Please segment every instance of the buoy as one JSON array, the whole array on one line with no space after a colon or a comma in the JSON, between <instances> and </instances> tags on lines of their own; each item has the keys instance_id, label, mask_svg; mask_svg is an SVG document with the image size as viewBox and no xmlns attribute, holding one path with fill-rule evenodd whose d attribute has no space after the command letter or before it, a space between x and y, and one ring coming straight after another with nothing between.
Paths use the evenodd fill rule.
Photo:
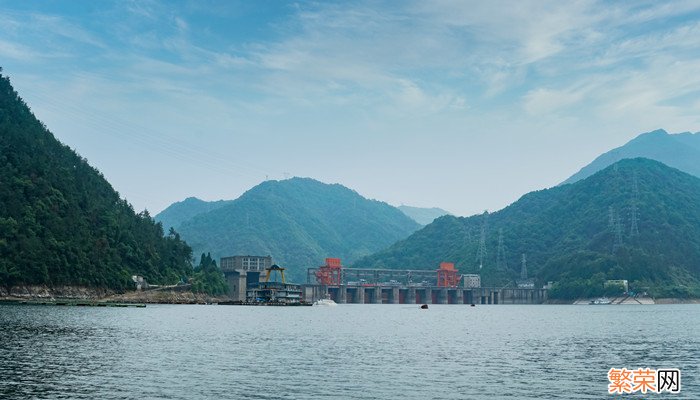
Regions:
<instances>
[{"instance_id":1,"label":"buoy","mask_svg":"<svg viewBox=\"0 0 700 400\"><path fill-rule=\"evenodd\" d=\"M474 305L473 303L469 306L474 307L475 307L475 303Z\"/></svg>"},{"instance_id":2,"label":"buoy","mask_svg":"<svg viewBox=\"0 0 700 400\"><path fill-rule=\"evenodd\" d=\"M428 309L428 305L426 304L424 304L419 308L424 309Z\"/></svg>"}]
</instances>

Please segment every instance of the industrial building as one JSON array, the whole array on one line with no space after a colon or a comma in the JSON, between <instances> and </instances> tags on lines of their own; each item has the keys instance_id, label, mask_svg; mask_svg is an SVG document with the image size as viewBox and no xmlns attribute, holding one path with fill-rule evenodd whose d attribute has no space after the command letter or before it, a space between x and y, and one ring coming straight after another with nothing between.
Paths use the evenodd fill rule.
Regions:
<instances>
[{"instance_id":1,"label":"industrial building","mask_svg":"<svg viewBox=\"0 0 700 400\"><path fill-rule=\"evenodd\" d=\"M220 260L220 267L225 277L229 287L229 295L233 301L245 301L247 296L247 288L253 284L257 284L263 280L265 271L272 267L272 256L267 256L235 255L237 256L223 257Z\"/></svg>"},{"instance_id":2,"label":"industrial building","mask_svg":"<svg viewBox=\"0 0 700 400\"><path fill-rule=\"evenodd\" d=\"M272 265L271 267L267 268L264 280L260 282L254 282L248 285L246 293L246 304L277 305L309 305L312 303L306 303L302 301L302 292L300 285L287 283L284 274L285 269L276 265ZM275 273L279 274L280 280L271 279L271 275Z\"/></svg>"}]
</instances>

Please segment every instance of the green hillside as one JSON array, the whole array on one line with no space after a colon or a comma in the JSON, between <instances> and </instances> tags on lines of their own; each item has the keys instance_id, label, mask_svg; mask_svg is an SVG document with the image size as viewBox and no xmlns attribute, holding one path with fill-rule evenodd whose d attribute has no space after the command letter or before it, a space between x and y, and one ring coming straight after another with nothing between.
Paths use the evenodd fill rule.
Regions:
<instances>
[{"instance_id":1,"label":"green hillside","mask_svg":"<svg viewBox=\"0 0 700 400\"><path fill-rule=\"evenodd\" d=\"M157 222L160 222L165 229L173 228L179 231L179 226L184 222L189 220L196 216L219 208L232 202L223 200L208 202L194 197L190 197L182 201L172 204L164 210L157 214L154 218Z\"/></svg>"},{"instance_id":2,"label":"green hillside","mask_svg":"<svg viewBox=\"0 0 700 400\"><path fill-rule=\"evenodd\" d=\"M194 249L196 254L200 252L210 252L214 258L239 254L272 255L275 262L288 268L290 276L295 280L305 280L306 268L321 265L326 257L340 257L345 264L386 247L416 231L420 226L397 209L385 203L366 199L346 187L337 184L329 185L305 177L279 181L266 181L246 192L241 197L222 207L196 216L180 225L180 233Z\"/></svg>"},{"instance_id":3,"label":"green hillside","mask_svg":"<svg viewBox=\"0 0 700 400\"><path fill-rule=\"evenodd\" d=\"M136 214L130 205L120 197L102 175L72 150L58 141L34 115L13 89L8 78L0 75L0 284L7 287L21 284L78 285L119 289L128 287L134 274L142 275L152 283L175 283L192 272L191 250L174 232L164 238L161 225L155 223L146 212Z\"/></svg>"},{"instance_id":4,"label":"green hillside","mask_svg":"<svg viewBox=\"0 0 700 400\"><path fill-rule=\"evenodd\" d=\"M622 159L642 157L658 161L700 178L700 133L690 133L670 134L662 129L642 134L624 145L603 154L565 181L564 184L571 183L584 179Z\"/></svg>"},{"instance_id":5,"label":"green hillside","mask_svg":"<svg viewBox=\"0 0 700 400\"><path fill-rule=\"evenodd\" d=\"M462 273L480 273L484 284L498 286L510 284L519 277L522 253L527 255L527 271L541 286L549 281L558 282L551 294L555 297L571 298L586 295L597 295L604 279L628 279L637 290L647 290L658 296L700 296L700 179L649 159L628 159L620 162L582 181L528 194L501 211L467 218L443 217L386 250L359 260L354 267L433 268L441 261L453 261ZM481 271L477 257L483 226L485 256ZM632 229L633 204L636 204L638 233ZM502 240L505 258L498 263L499 236ZM638 188L635 201L635 180Z\"/></svg>"},{"instance_id":6,"label":"green hillside","mask_svg":"<svg viewBox=\"0 0 700 400\"><path fill-rule=\"evenodd\" d=\"M433 207L434 208L425 208L402 205L397 208L412 219L422 225L427 225L434 221L435 219L445 215L449 215L450 213L442 209Z\"/></svg>"}]
</instances>

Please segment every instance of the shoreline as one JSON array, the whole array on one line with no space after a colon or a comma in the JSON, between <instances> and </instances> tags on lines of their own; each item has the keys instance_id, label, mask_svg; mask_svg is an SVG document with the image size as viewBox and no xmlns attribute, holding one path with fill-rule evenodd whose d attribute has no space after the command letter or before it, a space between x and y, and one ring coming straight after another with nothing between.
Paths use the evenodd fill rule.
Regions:
<instances>
[{"instance_id":1,"label":"shoreline","mask_svg":"<svg viewBox=\"0 0 700 400\"><path fill-rule=\"evenodd\" d=\"M671 304L700 304L700 299L696 298L662 298L642 297L636 298L614 297L608 299L612 302L608 305L648 305ZM584 305L591 305L591 301L598 299L599 298L582 298L571 301L564 302L564 301L551 302L548 304L561 304Z\"/></svg>"},{"instance_id":2,"label":"shoreline","mask_svg":"<svg viewBox=\"0 0 700 400\"><path fill-rule=\"evenodd\" d=\"M15 286L8 291L6 288L0 288L0 302L9 303L34 302L73 302L94 303L151 304L210 304L231 300L226 296L211 296L207 294L180 290L165 290L131 291L120 293L108 289L67 286L50 287L46 286L30 286Z\"/></svg>"},{"instance_id":3,"label":"shoreline","mask_svg":"<svg viewBox=\"0 0 700 400\"><path fill-rule=\"evenodd\" d=\"M119 293L109 289L68 286L49 287L44 285L30 285L26 286L17 286L9 289L0 286L0 303L15 303L30 302L34 303L63 302L101 303L110 304L116 303L129 304L211 304L230 301L229 296L213 296L202 293L194 293L188 290L157 289L145 291L130 291ZM659 298L643 297L641 298L611 298L612 305L687 304L700 304L700 298ZM588 305L595 298L568 300L551 299L546 301L542 305Z\"/></svg>"}]
</instances>

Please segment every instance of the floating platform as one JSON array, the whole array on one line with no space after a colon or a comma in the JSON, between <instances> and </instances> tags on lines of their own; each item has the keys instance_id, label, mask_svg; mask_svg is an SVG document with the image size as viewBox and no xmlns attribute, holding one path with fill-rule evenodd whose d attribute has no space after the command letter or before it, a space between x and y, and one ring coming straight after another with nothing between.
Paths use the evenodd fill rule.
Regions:
<instances>
[{"instance_id":1,"label":"floating platform","mask_svg":"<svg viewBox=\"0 0 700 400\"><path fill-rule=\"evenodd\" d=\"M306 302L263 302L241 301L226 301L224 302L218 302L218 305L230 305L253 306L308 306L312 306L312 303Z\"/></svg>"}]
</instances>

